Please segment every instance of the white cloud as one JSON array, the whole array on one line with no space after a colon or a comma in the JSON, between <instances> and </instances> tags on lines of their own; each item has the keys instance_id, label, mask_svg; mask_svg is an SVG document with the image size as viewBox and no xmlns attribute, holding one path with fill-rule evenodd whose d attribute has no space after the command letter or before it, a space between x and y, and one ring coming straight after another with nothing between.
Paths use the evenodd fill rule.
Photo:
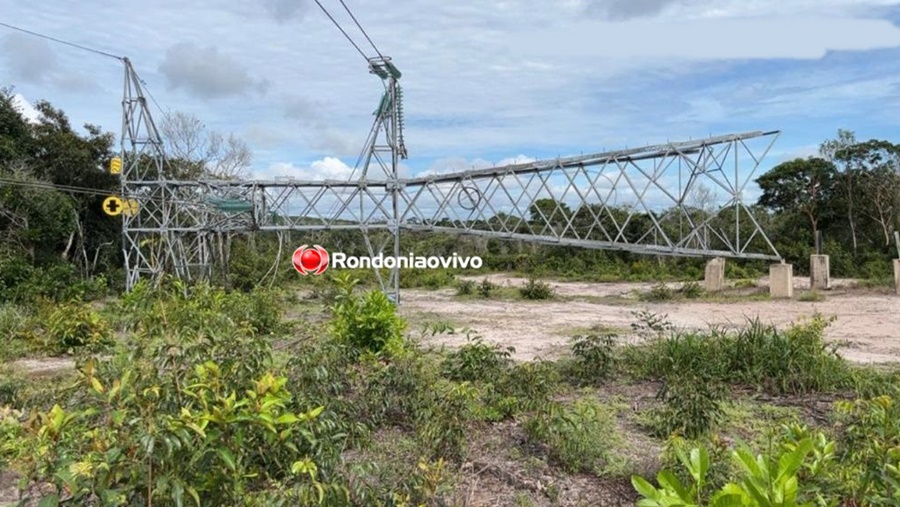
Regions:
<instances>
[{"instance_id":1,"label":"white cloud","mask_svg":"<svg viewBox=\"0 0 900 507\"><path fill-rule=\"evenodd\" d=\"M291 163L277 163L270 166L267 170L255 173L254 177L258 179L291 179L304 181L347 180L353 175L358 178L359 173L355 174L352 168L337 158L328 157L313 162L308 166L297 166Z\"/></svg>"},{"instance_id":2,"label":"white cloud","mask_svg":"<svg viewBox=\"0 0 900 507\"><path fill-rule=\"evenodd\" d=\"M886 20L842 18L784 17L743 19L699 19L683 21L660 21L598 22L584 21L538 31L521 32L510 37L510 44L524 55L551 57L558 54L587 63L591 59L629 59L680 58L692 60L717 59L763 59L774 58L817 59L823 57L827 51L855 51L899 47L900 43L900 28Z\"/></svg>"},{"instance_id":3,"label":"white cloud","mask_svg":"<svg viewBox=\"0 0 900 507\"><path fill-rule=\"evenodd\" d=\"M40 119L41 115L39 111L33 107L29 101L25 97L20 94L15 94L12 98L13 105L23 116L29 123L38 123Z\"/></svg>"}]
</instances>

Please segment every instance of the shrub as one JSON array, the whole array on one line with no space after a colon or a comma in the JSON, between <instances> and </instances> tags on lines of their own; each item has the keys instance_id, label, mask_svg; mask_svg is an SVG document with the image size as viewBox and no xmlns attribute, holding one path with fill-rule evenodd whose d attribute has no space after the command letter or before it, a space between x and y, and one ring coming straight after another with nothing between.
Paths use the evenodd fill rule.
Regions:
<instances>
[{"instance_id":1,"label":"shrub","mask_svg":"<svg viewBox=\"0 0 900 507\"><path fill-rule=\"evenodd\" d=\"M572 376L581 383L596 384L610 376L615 366L614 347L616 335L612 333L579 335L572 338L572 351L574 358L571 370Z\"/></svg>"},{"instance_id":2,"label":"shrub","mask_svg":"<svg viewBox=\"0 0 900 507\"><path fill-rule=\"evenodd\" d=\"M836 458L838 466L832 468L825 482L826 487L845 499L848 505L894 505L900 497L900 418L900 409L894 397L884 395L869 399L862 399L850 402L837 402L838 434Z\"/></svg>"},{"instance_id":3,"label":"shrub","mask_svg":"<svg viewBox=\"0 0 900 507\"><path fill-rule=\"evenodd\" d=\"M87 304L75 302L68 302L60 305L50 313L45 330L45 339L50 350L57 353L71 353L78 350L99 351L113 344L111 327L107 321Z\"/></svg>"},{"instance_id":4,"label":"shrub","mask_svg":"<svg viewBox=\"0 0 900 507\"><path fill-rule=\"evenodd\" d=\"M505 371L498 383L497 390L504 398L511 398L514 410L527 411L540 409L550 402L551 397L557 390L560 379L559 373L554 363L538 360L516 364Z\"/></svg>"},{"instance_id":5,"label":"shrub","mask_svg":"<svg viewBox=\"0 0 900 507\"><path fill-rule=\"evenodd\" d=\"M702 297L705 291L703 287L697 282L686 282L678 289L678 293L684 297L690 299L696 299Z\"/></svg>"},{"instance_id":6,"label":"shrub","mask_svg":"<svg viewBox=\"0 0 900 507\"><path fill-rule=\"evenodd\" d=\"M456 294L460 296L465 296L473 294L475 291L476 286L474 281L470 280L459 280L456 287Z\"/></svg>"},{"instance_id":7,"label":"shrub","mask_svg":"<svg viewBox=\"0 0 900 507\"><path fill-rule=\"evenodd\" d=\"M554 294L553 288L548 284L532 277L521 287L519 289L519 293L524 299L533 300L544 300L553 298Z\"/></svg>"},{"instance_id":8,"label":"shrub","mask_svg":"<svg viewBox=\"0 0 900 507\"><path fill-rule=\"evenodd\" d=\"M467 382L458 383L440 379L430 389L426 389L421 393L416 414L416 433L420 442L428 451L432 458L461 459L466 451L466 442L469 436L469 425L473 418L474 402L478 392Z\"/></svg>"},{"instance_id":9,"label":"shrub","mask_svg":"<svg viewBox=\"0 0 900 507\"><path fill-rule=\"evenodd\" d=\"M498 287L488 279L484 278L478 287L478 292L481 297L487 298L491 297L494 292Z\"/></svg>"},{"instance_id":10,"label":"shrub","mask_svg":"<svg viewBox=\"0 0 900 507\"><path fill-rule=\"evenodd\" d=\"M673 299L676 293L667 285L663 282L658 282L646 293L641 296L641 299L647 301L667 301Z\"/></svg>"},{"instance_id":11,"label":"shrub","mask_svg":"<svg viewBox=\"0 0 900 507\"><path fill-rule=\"evenodd\" d=\"M609 462L612 449L620 443L620 436L616 430L616 422L614 413L610 408L589 399L579 399L571 407L549 404L539 413L527 420L525 424L526 433L531 441L546 446L551 459L568 472L573 473L586 472L599 473Z\"/></svg>"},{"instance_id":12,"label":"shrub","mask_svg":"<svg viewBox=\"0 0 900 507\"><path fill-rule=\"evenodd\" d=\"M470 332L466 344L447 354L441 365L442 375L451 380L472 382L477 381L492 382L497 380L503 372L511 363L511 356L515 349L511 347L503 348L498 345L485 343L481 336L473 336Z\"/></svg>"},{"instance_id":13,"label":"shrub","mask_svg":"<svg viewBox=\"0 0 900 507\"><path fill-rule=\"evenodd\" d=\"M722 406L727 392L723 385L714 379L706 377L682 375L668 380L658 396L663 402L663 407L651 409L649 426L654 436L667 437L674 434L693 439L702 436L723 420L725 414Z\"/></svg>"},{"instance_id":14,"label":"shrub","mask_svg":"<svg viewBox=\"0 0 900 507\"><path fill-rule=\"evenodd\" d=\"M405 321L396 314L396 306L384 293L378 290L368 292L363 296L353 293L353 288L358 283L355 279L345 278L339 281L340 291L335 304L332 306L333 318L330 324L332 335L339 340L349 344L358 352L386 353L397 353L403 348L403 333L406 327Z\"/></svg>"},{"instance_id":15,"label":"shrub","mask_svg":"<svg viewBox=\"0 0 900 507\"><path fill-rule=\"evenodd\" d=\"M658 488L641 477L632 476L632 485L643 498L636 504L648 507L660 507L673 505L722 507L731 506L765 506L798 507L812 504L799 487L801 474L813 464L810 458L814 445L812 440L806 439L795 443L789 448L773 450L769 455L756 455L746 446L739 447L733 454L733 459L739 470L739 477L711 494L707 494L708 474L711 466L709 452L703 447L696 447L687 452L679 449L678 456L690 479L686 485L670 470L663 470L657 476Z\"/></svg>"}]
</instances>

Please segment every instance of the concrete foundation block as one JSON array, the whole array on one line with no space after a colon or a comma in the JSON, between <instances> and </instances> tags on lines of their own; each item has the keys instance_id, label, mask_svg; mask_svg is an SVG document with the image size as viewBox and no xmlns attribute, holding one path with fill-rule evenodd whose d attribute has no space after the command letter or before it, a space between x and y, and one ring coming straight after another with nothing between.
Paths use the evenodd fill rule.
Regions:
<instances>
[{"instance_id":1,"label":"concrete foundation block","mask_svg":"<svg viewBox=\"0 0 900 507\"><path fill-rule=\"evenodd\" d=\"M789 299L793 297L793 266L790 264L772 264L769 269L770 289L770 296L774 299Z\"/></svg>"},{"instance_id":2,"label":"concrete foundation block","mask_svg":"<svg viewBox=\"0 0 900 507\"><path fill-rule=\"evenodd\" d=\"M724 290L725 286L725 258L713 258L707 264L705 270L705 290L709 293L715 293Z\"/></svg>"},{"instance_id":3,"label":"concrete foundation block","mask_svg":"<svg viewBox=\"0 0 900 507\"><path fill-rule=\"evenodd\" d=\"M900 296L900 259L893 259L893 267L894 279L896 294Z\"/></svg>"},{"instance_id":4,"label":"concrete foundation block","mask_svg":"<svg viewBox=\"0 0 900 507\"><path fill-rule=\"evenodd\" d=\"M831 288L830 279L830 274L829 255L810 255L810 279L811 289L827 290Z\"/></svg>"}]
</instances>

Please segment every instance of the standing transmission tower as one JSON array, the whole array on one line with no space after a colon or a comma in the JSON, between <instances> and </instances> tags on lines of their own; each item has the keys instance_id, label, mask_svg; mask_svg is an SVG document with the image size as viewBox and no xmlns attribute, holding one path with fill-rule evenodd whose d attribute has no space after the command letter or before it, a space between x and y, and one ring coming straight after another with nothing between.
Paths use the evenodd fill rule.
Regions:
<instances>
[{"instance_id":1,"label":"standing transmission tower","mask_svg":"<svg viewBox=\"0 0 900 507\"><path fill-rule=\"evenodd\" d=\"M359 180L360 184L369 181L385 181L385 197L390 196L390 208L386 209L378 203L377 207L383 211L390 235L383 245L372 245L368 229L364 226L362 231L367 247L371 256L387 251L393 241L393 256L400 257L400 219L403 213L400 207L401 185L399 181L399 161L407 158L407 152L403 139L403 117L402 90L398 81L402 74L388 57L380 56L369 60L370 72L381 78L384 85L384 93L374 114L375 118L363 152L363 165ZM375 273L382 287L395 301L399 303L399 269L396 265L390 272L388 279L384 280L377 269ZM375 210L364 210L365 205L372 202L360 193L360 216L364 216Z\"/></svg>"}]
</instances>

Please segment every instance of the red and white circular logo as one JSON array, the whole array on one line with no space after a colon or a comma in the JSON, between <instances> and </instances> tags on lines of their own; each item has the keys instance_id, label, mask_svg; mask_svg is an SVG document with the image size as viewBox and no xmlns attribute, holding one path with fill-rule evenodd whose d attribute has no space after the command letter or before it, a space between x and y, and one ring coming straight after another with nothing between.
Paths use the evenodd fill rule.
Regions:
<instances>
[{"instance_id":1,"label":"red and white circular logo","mask_svg":"<svg viewBox=\"0 0 900 507\"><path fill-rule=\"evenodd\" d=\"M326 250L322 247L318 245L314 245L311 247L304 245L295 250L292 259L295 269L304 276L311 273L315 275L320 275L328 268L329 262L329 256Z\"/></svg>"}]
</instances>

